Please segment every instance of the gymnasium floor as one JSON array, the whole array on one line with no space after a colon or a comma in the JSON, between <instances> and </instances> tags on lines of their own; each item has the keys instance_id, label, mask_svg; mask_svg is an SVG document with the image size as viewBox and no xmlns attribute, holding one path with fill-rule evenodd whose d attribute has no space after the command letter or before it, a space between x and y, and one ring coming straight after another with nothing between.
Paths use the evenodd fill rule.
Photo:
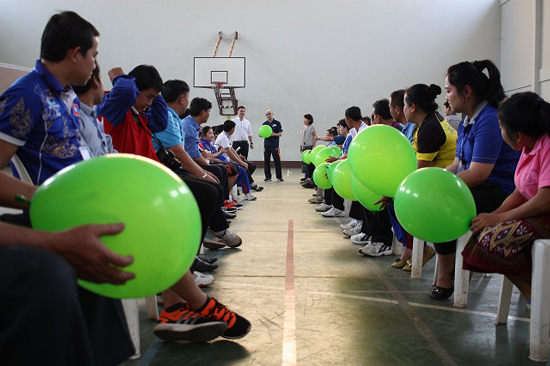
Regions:
<instances>
[{"instance_id":1,"label":"gymnasium floor","mask_svg":"<svg viewBox=\"0 0 550 366\"><path fill-rule=\"evenodd\" d=\"M257 193L258 201L247 203L230 228L244 239L242 248L217 251L206 251L206 255L219 257L220 266L214 273L216 281L205 291L252 321L252 330L246 337L235 341L220 339L204 344L166 344L152 335L154 321L146 319L144 304L141 304L141 359L124 363L125 366L166 365L441 365L541 365L528 360L529 322L525 317L525 302L515 290L508 324L495 327L494 323L501 276L484 277L475 274L470 285L468 308L460 309L452 307L452 299L441 302L431 301L427 294L431 284L435 260L431 260L424 268L422 279L411 279L409 273L389 267L396 257L366 258L358 254L358 247L342 236L338 226L349 218L324 218L314 211L315 205L306 203L314 190L302 188L298 183L301 173L297 170L285 170L285 182L262 183L266 190Z\"/></svg>"}]
</instances>

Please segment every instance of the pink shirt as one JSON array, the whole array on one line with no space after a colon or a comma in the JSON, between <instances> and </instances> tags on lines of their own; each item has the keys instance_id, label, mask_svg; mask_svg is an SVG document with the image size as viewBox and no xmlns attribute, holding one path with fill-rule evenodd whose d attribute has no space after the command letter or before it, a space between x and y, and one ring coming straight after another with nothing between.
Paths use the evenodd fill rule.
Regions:
<instances>
[{"instance_id":1,"label":"pink shirt","mask_svg":"<svg viewBox=\"0 0 550 366\"><path fill-rule=\"evenodd\" d=\"M524 148L517 166L514 180L517 189L528 200L534 197L537 193L538 189L550 186L550 137L546 133L538 139L533 149L528 154Z\"/></svg>"}]
</instances>

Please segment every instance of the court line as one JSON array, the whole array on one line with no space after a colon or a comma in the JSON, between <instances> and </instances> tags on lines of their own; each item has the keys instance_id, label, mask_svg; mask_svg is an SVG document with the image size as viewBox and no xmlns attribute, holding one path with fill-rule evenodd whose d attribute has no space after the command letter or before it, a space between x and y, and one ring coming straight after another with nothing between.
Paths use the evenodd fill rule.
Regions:
<instances>
[{"instance_id":1,"label":"court line","mask_svg":"<svg viewBox=\"0 0 550 366\"><path fill-rule=\"evenodd\" d=\"M297 362L296 335L296 302L294 282L294 245L293 224L293 220L289 220L288 227L286 262L285 298L284 303L284 315L283 338L282 366L295 366Z\"/></svg>"}]
</instances>

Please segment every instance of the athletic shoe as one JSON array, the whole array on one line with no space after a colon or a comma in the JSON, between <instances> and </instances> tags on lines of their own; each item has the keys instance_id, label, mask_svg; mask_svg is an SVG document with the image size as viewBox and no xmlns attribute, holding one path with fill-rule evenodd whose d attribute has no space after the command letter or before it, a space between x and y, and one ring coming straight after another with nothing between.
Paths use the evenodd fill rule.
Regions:
<instances>
[{"instance_id":1,"label":"athletic shoe","mask_svg":"<svg viewBox=\"0 0 550 366\"><path fill-rule=\"evenodd\" d=\"M300 182L302 182L306 180L307 178L304 177L300 179Z\"/></svg>"},{"instance_id":2,"label":"athletic shoe","mask_svg":"<svg viewBox=\"0 0 550 366\"><path fill-rule=\"evenodd\" d=\"M217 237L222 240L223 243L227 246L233 248L240 246L242 243L242 239L236 234L229 232L229 230L224 230L221 235L213 234Z\"/></svg>"},{"instance_id":3,"label":"athletic shoe","mask_svg":"<svg viewBox=\"0 0 550 366\"><path fill-rule=\"evenodd\" d=\"M201 255L196 256L201 260L208 263L212 264L218 261L218 258L216 257L209 257Z\"/></svg>"},{"instance_id":4,"label":"athletic shoe","mask_svg":"<svg viewBox=\"0 0 550 366\"><path fill-rule=\"evenodd\" d=\"M212 264L208 262L202 260L198 257L196 257L195 260L192 265L191 268L192 271L207 272L216 270L219 266L216 264Z\"/></svg>"},{"instance_id":5,"label":"athletic shoe","mask_svg":"<svg viewBox=\"0 0 550 366\"><path fill-rule=\"evenodd\" d=\"M209 285L213 283L214 281L214 277L210 275L205 275L200 272L196 271L193 274L194 279L196 284L200 287L204 287Z\"/></svg>"},{"instance_id":6,"label":"athletic shoe","mask_svg":"<svg viewBox=\"0 0 550 366\"><path fill-rule=\"evenodd\" d=\"M269 178L266 178L265 177L264 182L270 182L273 181Z\"/></svg>"},{"instance_id":7,"label":"athletic shoe","mask_svg":"<svg viewBox=\"0 0 550 366\"><path fill-rule=\"evenodd\" d=\"M282 178L277 178L277 181L280 182L284 182L284 179Z\"/></svg>"},{"instance_id":8,"label":"athletic shoe","mask_svg":"<svg viewBox=\"0 0 550 366\"><path fill-rule=\"evenodd\" d=\"M257 197L256 197L249 192L250 193L245 194L245 198L244 199L248 201L253 201L257 199Z\"/></svg>"},{"instance_id":9,"label":"athletic shoe","mask_svg":"<svg viewBox=\"0 0 550 366\"><path fill-rule=\"evenodd\" d=\"M222 206L222 210L229 213L236 213L237 209L238 208L236 208L230 204L226 204Z\"/></svg>"},{"instance_id":10,"label":"athletic shoe","mask_svg":"<svg viewBox=\"0 0 550 366\"><path fill-rule=\"evenodd\" d=\"M350 237L351 242L357 245L365 245L371 243L372 237L367 234L363 233L359 233Z\"/></svg>"},{"instance_id":11,"label":"athletic shoe","mask_svg":"<svg viewBox=\"0 0 550 366\"><path fill-rule=\"evenodd\" d=\"M322 216L327 217L343 217L345 216L345 212L334 207L333 207L328 210L328 211L321 213Z\"/></svg>"},{"instance_id":12,"label":"athletic shoe","mask_svg":"<svg viewBox=\"0 0 550 366\"><path fill-rule=\"evenodd\" d=\"M190 309L187 304L180 303L174 305L167 309L164 309L160 314L158 323L154 328L153 333L158 337L166 341L182 341L205 342L216 338L222 335L227 329L227 323L213 319L207 318L202 316L197 312Z\"/></svg>"},{"instance_id":13,"label":"athletic shoe","mask_svg":"<svg viewBox=\"0 0 550 366\"><path fill-rule=\"evenodd\" d=\"M323 197L315 195L315 196L309 199L308 202L314 204L320 204L325 202L323 201L325 201Z\"/></svg>"},{"instance_id":14,"label":"athletic shoe","mask_svg":"<svg viewBox=\"0 0 550 366\"><path fill-rule=\"evenodd\" d=\"M357 225L349 229L346 229L342 231L343 235L350 237L361 233L362 225Z\"/></svg>"},{"instance_id":15,"label":"athletic shoe","mask_svg":"<svg viewBox=\"0 0 550 366\"><path fill-rule=\"evenodd\" d=\"M244 337L251 330L251 325L249 321L229 309L214 298L209 298L203 308L196 311L202 316L214 320L219 320L227 323L227 329L222 335L222 337L230 339L236 339Z\"/></svg>"},{"instance_id":16,"label":"athletic shoe","mask_svg":"<svg viewBox=\"0 0 550 366\"><path fill-rule=\"evenodd\" d=\"M203 241L203 246L208 249L213 250L218 250L226 246L223 242L216 241L214 240L210 240L205 238Z\"/></svg>"},{"instance_id":17,"label":"athletic shoe","mask_svg":"<svg viewBox=\"0 0 550 366\"><path fill-rule=\"evenodd\" d=\"M258 192L262 191L264 188L265 187L257 186L258 185L252 187L251 185L251 189Z\"/></svg>"},{"instance_id":18,"label":"athletic shoe","mask_svg":"<svg viewBox=\"0 0 550 366\"><path fill-rule=\"evenodd\" d=\"M383 256L391 255L392 251L391 246L389 246L382 242L372 242L363 247L363 248L359 249L359 253L360 253L366 256L376 257Z\"/></svg>"},{"instance_id":19,"label":"athletic shoe","mask_svg":"<svg viewBox=\"0 0 550 366\"><path fill-rule=\"evenodd\" d=\"M343 230L350 229L356 226L360 221L356 219L352 219L351 221L346 224L341 224L340 227Z\"/></svg>"},{"instance_id":20,"label":"athletic shoe","mask_svg":"<svg viewBox=\"0 0 550 366\"><path fill-rule=\"evenodd\" d=\"M329 211L329 210L334 207L332 205L328 205L324 203L319 206L315 208L315 211L320 212L325 212Z\"/></svg>"},{"instance_id":21,"label":"athletic shoe","mask_svg":"<svg viewBox=\"0 0 550 366\"><path fill-rule=\"evenodd\" d=\"M227 212L224 210L222 210L225 218L228 219L232 219L236 218L237 215L234 213Z\"/></svg>"}]
</instances>

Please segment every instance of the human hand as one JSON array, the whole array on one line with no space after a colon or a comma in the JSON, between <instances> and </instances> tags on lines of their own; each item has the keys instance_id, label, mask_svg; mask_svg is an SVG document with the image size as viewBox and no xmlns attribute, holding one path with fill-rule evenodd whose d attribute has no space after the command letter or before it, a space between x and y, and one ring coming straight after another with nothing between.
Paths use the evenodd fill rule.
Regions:
<instances>
[{"instance_id":1,"label":"human hand","mask_svg":"<svg viewBox=\"0 0 550 366\"><path fill-rule=\"evenodd\" d=\"M338 160L338 158L334 157L330 157L326 159L326 162L329 163L333 163L333 162Z\"/></svg>"},{"instance_id":2,"label":"human hand","mask_svg":"<svg viewBox=\"0 0 550 366\"><path fill-rule=\"evenodd\" d=\"M246 170L248 170L248 164L244 162L240 165Z\"/></svg>"},{"instance_id":3,"label":"human hand","mask_svg":"<svg viewBox=\"0 0 550 366\"><path fill-rule=\"evenodd\" d=\"M124 73L123 69L120 67L116 67L114 68L113 68L108 71L108 75L112 83L113 79L120 75L123 75Z\"/></svg>"},{"instance_id":4,"label":"human hand","mask_svg":"<svg viewBox=\"0 0 550 366\"><path fill-rule=\"evenodd\" d=\"M252 142L250 144L250 149L253 150L254 148L254 146Z\"/></svg>"},{"instance_id":5,"label":"human hand","mask_svg":"<svg viewBox=\"0 0 550 366\"><path fill-rule=\"evenodd\" d=\"M108 283L118 285L124 284L129 280L135 278L135 274L124 271L116 267L126 267L134 262L133 256L123 256L114 252L108 248L100 241L100 237L104 235L114 235L120 233L124 228L124 224L118 223L116 224L92 225L79 226L65 231L52 234L52 242L49 246L50 249L64 258L75 270L78 278L92 282L99 283Z\"/></svg>"},{"instance_id":6,"label":"human hand","mask_svg":"<svg viewBox=\"0 0 550 366\"><path fill-rule=\"evenodd\" d=\"M214 183L216 183L220 184L220 182L219 180L214 174L210 172L205 170L204 172L208 175L203 179L210 181Z\"/></svg>"},{"instance_id":7,"label":"human hand","mask_svg":"<svg viewBox=\"0 0 550 366\"><path fill-rule=\"evenodd\" d=\"M239 155L239 158L243 160L246 159L243 155Z\"/></svg>"},{"instance_id":8,"label":"human hand","mask_svg":"<svg viewBox=\"0 0 550 366\"><path fill-rule=\"evenodd\" d=\"M500 214L483 213L478 215L472 219L471 230L474 234L478 234L486 228L488 227L504 221Z\"/></svg>"},{"instance_id":9,"label":"human hand","mask_svg":"<svg viewBox=\"0 0 550 366\"><path fill-rule=\"evenodd\" d=\"M380 208L383 209L387 207L393 200L393 198L391 197L382 196L381 199L380 199L373 204L376 205L380 204Z\"/></svg>"}]
</instances>

